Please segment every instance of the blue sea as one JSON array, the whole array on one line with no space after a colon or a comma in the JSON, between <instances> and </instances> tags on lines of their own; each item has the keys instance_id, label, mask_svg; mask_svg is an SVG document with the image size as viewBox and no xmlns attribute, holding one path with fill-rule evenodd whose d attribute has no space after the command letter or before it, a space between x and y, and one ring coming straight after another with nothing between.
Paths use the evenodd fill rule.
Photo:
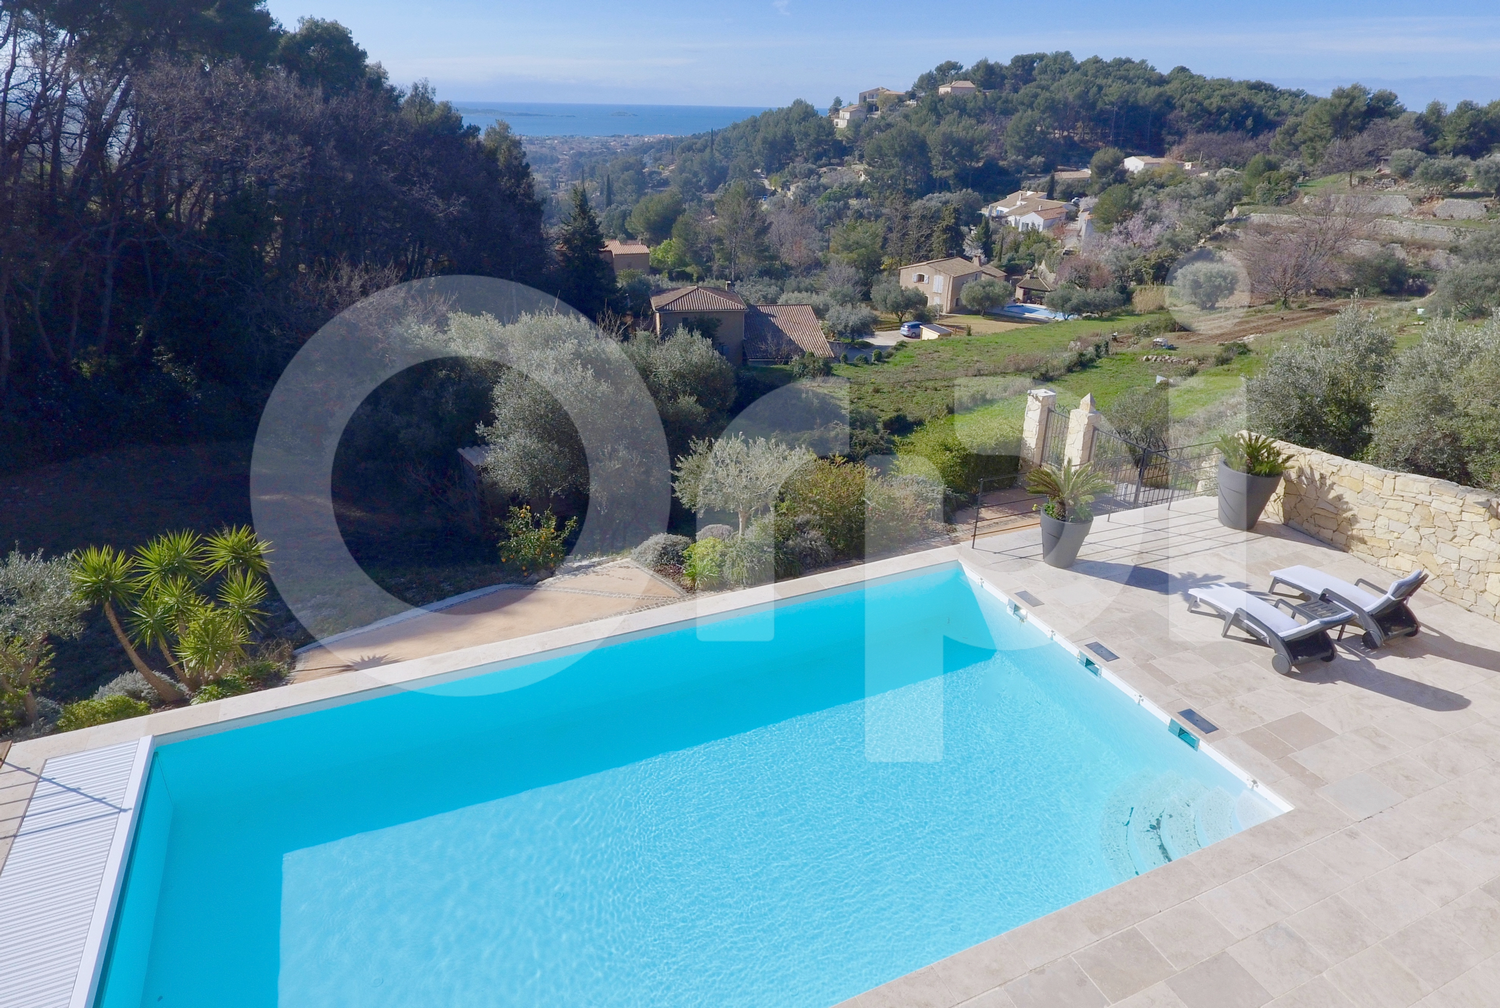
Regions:
<instances>
[{"instance_id":1,"label":"blue sea","mask_svg":"<svg viewBox=\"0 0 1500 1008\"><path fill-rule=\"evenodd\" d=\"M463 115L465 123L485 128L498 120L506 120L514 133L524 136L690 135L724 127L765 111L764 107L675 105L576 104L567 103L497 102L455 102L453 107Z\"/></svg>"}]
</instances>

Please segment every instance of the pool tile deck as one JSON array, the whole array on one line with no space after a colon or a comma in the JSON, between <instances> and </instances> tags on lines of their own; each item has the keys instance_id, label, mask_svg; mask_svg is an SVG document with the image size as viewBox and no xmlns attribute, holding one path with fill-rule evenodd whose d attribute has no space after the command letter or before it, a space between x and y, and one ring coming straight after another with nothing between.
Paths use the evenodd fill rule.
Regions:
<instances>
[{"instance_id":1,"label":"pool tile deck","mask_svg":"<svg viewBox=\"0 0 1500 1008\"><path fill-rule=\"evenodd\" d=\"M1120 657L1108 667L1169 712L1191 707L1220 728L1205 739L1297 807L1290 813L846 1002L843 1008L1338 1008L1496 1008L1500 994L1500 625L1421 593L1415 602L1425 633L1372 654L1346 636L1337 661L1282 678L1270 669L1267 649L1220 636L1220 621L1188 612L1186 589L1218 580L1264 590L1273 569L1299 562L1386 584L1393 575L1279 525L1263 524L1251 535L1219 527L1207 500L1099 520L1075 568L1061 572L1042 565L1035 531L990 537L959 554L1010 594L1025 589L1041 603L1036 614L1077 645L1099 640Z\"/></svg>"}]
</instances>

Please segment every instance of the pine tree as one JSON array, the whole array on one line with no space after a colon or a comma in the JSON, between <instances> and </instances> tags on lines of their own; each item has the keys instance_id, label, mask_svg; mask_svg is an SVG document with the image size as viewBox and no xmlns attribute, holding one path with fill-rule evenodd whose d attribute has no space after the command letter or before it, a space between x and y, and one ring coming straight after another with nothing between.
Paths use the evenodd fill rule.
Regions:
<instances>
[{"instance_id":1,"label":"pine tree","mask_svg":"<svg viewBox=\"0 0 1500 1008\"><path fill-rule=\"evenodd\" d=\"M569 218L560 228L558 246L558 295L561 300L591 318L597 319L617 289L612 267L602 256L604 241L598 220L592 209L582 185L574 187L571 194L572 210Z\"/></svg>"}]
</instances>

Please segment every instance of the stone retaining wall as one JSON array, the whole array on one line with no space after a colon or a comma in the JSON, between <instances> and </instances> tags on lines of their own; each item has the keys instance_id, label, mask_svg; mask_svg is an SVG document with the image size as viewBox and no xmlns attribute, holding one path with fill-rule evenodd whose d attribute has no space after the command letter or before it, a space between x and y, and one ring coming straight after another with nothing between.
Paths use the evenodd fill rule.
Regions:
<instances>
[{"instance_id":1,"label":"stone retaining wall","mask_svg":"<svg viewBox=\"0 0 1500 1008\"><path fill-rule=\"evenodd\" d=\"M1426 589L1479 614L1500 620L1500 502L1495 495L1438 479L1395 472L1282 442L1279 446L1295 459L1264 515L1402 575L1420 566L1430 574Z\"/></svg>"}]
</instances>

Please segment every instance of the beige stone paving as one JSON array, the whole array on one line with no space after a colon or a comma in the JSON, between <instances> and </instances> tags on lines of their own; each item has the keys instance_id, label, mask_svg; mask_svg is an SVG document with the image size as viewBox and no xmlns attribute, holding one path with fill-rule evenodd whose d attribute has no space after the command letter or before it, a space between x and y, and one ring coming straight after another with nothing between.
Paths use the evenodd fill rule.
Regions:
<instances>
[{"instance_id":1,"label":"beige stone paving","mask_svg":"<svg viewBox=\"0 0 1500 1008\"><path fill-rule=\"evenodd\" d=\"M1278 524L1263 523L1249 535L1224 529L1213 519L1213 501L1197 501L1099 520L1076 568L1062 572L1039 564L1035 532L992 537L961 554L1006 591L1027 590L1042 603L1037 616L1078 645L1099 639L1122 658L1109 668L1169 712L1189 706L1222 727L1206 739L1296 806L1294 811L851 1000L843 1008L1261 1008L1496 1008L1500 1001L1500 625L1425 592L1414 601L1425 632L1373 654L1346 637L1337 660L1283 678L1270 669L1268 649L1220 636L1220 621L1188 612L1186 588L1220 580L1265 590L1271 569L1299 562L1384 584L1391 575ZM1164 573L1153 588L1137 566Z\"/></svg>"},{"instance_id":2,"label":"beige stone paving","mask_svg":"<svg viewBox=\"0 0 1500 1008\"><path fill-rule=\"evenodd\" d=\"M663 579L628 561L608 564L579 574L558 576L532 586L508 586L490 594L438 610L348 636L301 653L292 681L306 681L364 668L371 668L519 637L617 615L678 600L683 593Z\"/></svg>"}]
</instances>

